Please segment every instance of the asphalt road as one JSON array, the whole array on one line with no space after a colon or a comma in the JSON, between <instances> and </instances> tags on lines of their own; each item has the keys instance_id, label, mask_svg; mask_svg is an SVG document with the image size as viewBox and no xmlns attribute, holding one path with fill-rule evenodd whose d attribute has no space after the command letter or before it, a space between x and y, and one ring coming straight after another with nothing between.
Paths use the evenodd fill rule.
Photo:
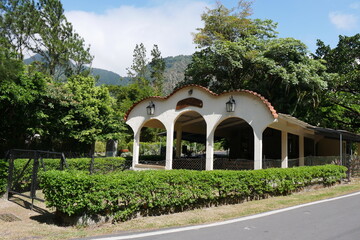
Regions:
<instances>
[{"instance_id":1,"label":"asphalt road","mask_svg":"<svg viewBox=\"0 0 360 240\"><path fill-rule=\"evenodd\" d=\"M211 240L235 240L239 239L244 240L333 240L360 240L360 192L348 196L297 206L289 209L285 209L252 216L213 224L171 229L166 230L129 235L108 236L100 239L107 240L135 239L144 240L198 240L202 239Z\"/></svg>"}]
</instances>

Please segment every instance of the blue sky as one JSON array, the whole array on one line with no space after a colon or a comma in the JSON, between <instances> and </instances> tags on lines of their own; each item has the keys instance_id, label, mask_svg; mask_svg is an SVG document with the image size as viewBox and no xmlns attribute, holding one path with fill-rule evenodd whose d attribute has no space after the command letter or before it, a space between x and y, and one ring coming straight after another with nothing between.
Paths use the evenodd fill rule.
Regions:
<instances>
[{"instance_id":1,"label":"blue sky","mask_svg":"<svg viewBox=\"0 0 360 240\"><path fill-rule=\"evenodd\" d=\"M62 0L67 17L73 24L76 30L91 47L91 52L95 57L92 67L98 67L113 71L125 76L127 67L132 64L132 53L136 43L144 43L149 53L154 43L158 45L164 57L182 54L190 54L195 51L195 47L192 43L191 33L196 32L196 28L202 26L200 16L204 11L206 7L213 7L216 1L208 0L103 0ZM360 32L360 0L253 0L253 18L270 19L278 23L279 37L292 37L300 40L309 47L309 51L314 52L316 48L316 40L320 39L333 47L337 44L339 35L352 36ZM238 1L234 0L222 0L223 4L230 8L236 6Z\"/></svg>"}]
</instances>

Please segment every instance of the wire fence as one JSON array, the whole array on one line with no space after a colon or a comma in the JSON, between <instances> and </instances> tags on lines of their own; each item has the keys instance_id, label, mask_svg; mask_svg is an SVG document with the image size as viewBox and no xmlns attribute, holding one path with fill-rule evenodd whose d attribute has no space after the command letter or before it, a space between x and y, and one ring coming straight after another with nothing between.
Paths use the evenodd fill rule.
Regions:
<instances>
[{"instance_id":1,"label":"wire fence","mask_svg":"<svg viewBox=\"0 0 360 240\"><path fill-rule=\"evenodd\" d=\"M166 162L165 160L152 161L146 160L141 160L140 158L139 163L140 164L150 165L165 166Z\"/></svg>"},{"instance_id":2,"label":"wire fence","mask_svg":"<svg viewBox=\"0 0 360 240\"><path fill-rule=\"evenodd\" d=\"M205 170L206 162L205 158L201 157L197 157L199 158L182 158L174 159L173 162L173 169L180 169L197 170Z\"/></svg>"},{"instance_id":3,"label":"wire fence","mask_svg":"<svg viewBox=\"0 0 360 240\"><path fill-rule=\"evenodd\" d=\"M349 167L351 176L356 177L360 177L360 156L353 156L350 158Z\"/></svg>"},{"instance_id":4,"label":"wire fence","mask_svg":"<svg viewBox=\"0 0 360 240\"><path fill-rule=\"evenodd\" d=\"M289 168L298 166L302 165L301 162L303 162L304 166L315 166L319 165L332 164L343 165L349 168L352 176L360 176L360 157L356 156L344 155L341 162L339 156L309 156L302 159L299 158L289 159L287 164ZM216 157L213 161L213 169L226 170L249 170L254 169L254 160L244 159L230 159L227 157ZM204 156L197 157L175 158L172 165L174 169L205 170L206 165L206 160ZM282 159L263 159L262 166L263 169L270 168L282 168ZM156 161L147 159L140 159L138 163L143 164L165 166L166 161L157 159ZM165 159L164 155L161 159Z\"/></svg>"},{"instance_id":5,"label":"wire fence","mask_svg":"<svg viewBox=\"0 0 360 240\"><path fill-rule=\"evenodd\" d=\"M213 167L214 169L225 170L249 170L254 169L254 162L253 160L243 159L237 159L219 158L215 158Z\"/></svg>"},{"instance_id":6,"label":"wire fence","mask_svg":"<svg viewBox=\"0 0 360 240\"><path fill-rule=\"evenodd\" d=\"M39 168L41 167L45 170L44 158L51 159L56 159L60 160L57 162L59 169L63 170L67 165L65 157L63 153L59 152L55 152L35 150L30 150L14 149L7 152L6 157L9 163L6 196L7 200L13 194L20 195L31 199L31 208L33 208L34 200L45 201L36 196L36 191L39 185L38 174ZM26 159L25 164L17 166L15 161L19 159ZM28 191L30 193L23 193Z\"/></svg>"},{"instance_id":7,"label":"wire fence","mask_svg":"<svg viewBox=\"0 0 360 240\"><path fill-rule=\"evenodd\" d=\"M59 170L74 170L87 171L91 174L105 174L117 171L123 171L130 168L131 164L131 161L113 157L96 157L87 153L69 153L35 150L12 149L7 152L4 162L8 164L7 177L6 197L9 199L12 195L19 195L32 199L32 206L35 198L40 201L43 201L36 196L36 192L39 188L39 183L38 174L40 171Z\"/></svg>"}]
</instances>

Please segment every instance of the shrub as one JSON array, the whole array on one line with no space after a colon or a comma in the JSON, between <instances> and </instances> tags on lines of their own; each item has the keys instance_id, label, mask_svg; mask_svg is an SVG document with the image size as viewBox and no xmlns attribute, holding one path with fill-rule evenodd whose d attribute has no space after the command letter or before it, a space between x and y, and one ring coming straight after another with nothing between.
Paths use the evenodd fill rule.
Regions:
<instances>
[{"instance_id":1,"label":"shrub","mask_svg":"<svg viewBox=\"0 0 360 240\"><path fill-rule=\"evenodd\" d=\"M105 158L95 158L94 161L93 172L96 174L105 174L111 172L122 171L129 167L129 163L123 158L119 157L109 157ZM76 158L74 159L67 159L66 161L68 165L68 170L75 170L89 172L90 168L91 158ZM33 159L26 168L21 179L18 179L18 183L21 183L13 190L20 191L29 190L31 179L33 163ZM40 161L39 168L39 172L43 172L45 167L45 171L54 170L60 170L60 159L43 159L44 166ZM0 194L2 189L6 190L7 178L7 162L4 160L0 161ZM14 176L19 176L23 170L29 160L30 159L16 159L14 162Z\"/></svg>"},{"instance_id":2,"label":"shrub","mask_svg":"<svg viewBox=\"0 0 360 240\"><path fill-rule=\"evenodd\" d=\"M229 171L225 170L205 171L178 170L164 171L143 171L137 172L129 171L105 175L90 175L83 172L51 171L43 173L41 183L48 207L55 207L58 212L71 216L76 216L84 214L88 216L95 215L111 215L116 220L127 220L139 213L147 215L169 213L198 207L241 202L247 200L263 198L268 196L285 195L309 185L318 184L329 185L341 180L345 176L346 168L341 166L327 165L326 166L304 167L285 169L272 169L249 171Z\"/></svg>"},{"instance_id":3,"label":"shrub","mask_svg":"<svg viewBox=\"0 0 360 240\"><path fill-rule=\"evenodd\" d=\"M8 165L6 161L2 159L0 159L0 196L6 191L7 183L8 169Z\"/></svg>"}]
</instances>

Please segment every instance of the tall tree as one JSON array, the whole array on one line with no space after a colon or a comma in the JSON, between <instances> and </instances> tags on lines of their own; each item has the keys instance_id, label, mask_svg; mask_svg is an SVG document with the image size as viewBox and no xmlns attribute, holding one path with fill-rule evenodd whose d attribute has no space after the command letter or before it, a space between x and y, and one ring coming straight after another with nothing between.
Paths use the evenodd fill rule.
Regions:
<instances>
[{"instance_id":1,"label":"tall tree","mask_svg":"<svg viewBox=\"0 0 360 240\"><path fill-rule=\"evenodd\" d=\"M148 60L146 56L146 49L143 43L139 43L141 44L136 44L133 54L133 62L130 68L127 68L128 74L128 76L132 78L132 82L135 83L139 84L141 86L149 86L150 83L147 77L148 75L148 67L147 69Z\"/></svg>"},{"instance_id":2,"label":"tall tree","mask_svg":"<svg viewBox=\"0 0 360 240\"><path fill-rule=\"evenodd\" d=\"M46 68L51 76L55 76L58 80L65 72L68 76L72 74L72 61L75 61L75 65L90 64L93 58L89 52L89 48L85 48L84 40L74 31L72 24L68 22L64 14L64 11L60 0L38 0L37 9L40 18L37 22L36 29L36 35L33 36L33 41L35 44L30 43L28 46L30 50L41 55L45 60L46 64Z\"/></svg>"},{"instance_id":3,"label":"tall tree","mask_svg":"<svg viewBox=\"0 0 360 240\"><path fill-rule=\"evenodd\" d=\"M328 71L336 76L328 83L330 84L322 96L322 122L330 127L335 128L345 129L356 132L360 132L360 33L353 36L339 36L339 41L336 47L332 49L331 47L320 40L317 41L318 48L314 56L315 58L325 60Z\"/></svg>"},{"instance_id":4,"label":"tall tree","mask_svg":"<svg viewBox=\"0 0 360 240\"><path fill-rule=\"evenodd\" d=\"M219 2L218 2L216 7L212 9L207 8L206 12L201 15L201 18L204 23L204 27L195 29L199 32L193 34L194 38L194 43L198 45L199 48L213 46L218 41L224 41L237 42L248 37L253 36L260 39L271 38L276 37L276 24L269 20L262 21L257 19L253 20L249 18L252 14L251 1L241 0L238 3L237 7L229 9Z\"/></svg>"},{"instance_id":5,"label":"tall tree","mask_svg":"<svg viewBox=\"0 0 360 240\"><path fill-rule=\"evenodd\" d=\"M214 10L209 10L203 14L204 28L198 29L198 33L194 35L194 41L202 49L193 55L192 62L188 67L186 71L184 84L196 83L207 87L216 92L221 92L226 90L245 89L253 90L268 98L279 112L292 114L305 120L313 120L312 111L318 104L319 93L326 87L326 69L320 60L315 60L308 57L307 47L299 41L291 38L276 38L275 24L269 20L249 19L250 5L244 1L240 1L240 8L230 10L219 3Z\"/></svg>"},{"instance_id":6,"label":"tall tree","mask_svg":"<svg viewBox=\"0 0 360 240\"><path fill-rule=\"evenodd\" d=\"M28 51L39 54L42 56L44 62L41 70L50 75L56 79L60 79L73 74L77 74L84 70L84 65L89 65L93 58L89 52L89 47L85 46L84 39L79 36L74 30L72 24L68 22L65 16L62 4L60 0L40 0L36 1L30 0L1 0L1 29L2 35L6 37L9 42L17 53L21 60L24 56L24 51Z\"/></svg>"},{"instance_id":7,"label":"tall tree","mask_svg":"<svg viewBox=\"0 0 360 240\"><path fill-rule=\"evenodd\" d=\"M154 45L153 50L152 48L151 54L152 58L149 64L150 66L151 78L152 82L152 86L156 95L163 95L164 76L165 68L165 62L161 55L161 53L157 45Z\"/></svg>"},{"instance_id":8,"label":"tall tree","mask_svg":"<svg viewBox=\"0 0 360 240\"><path fill-rule=\"evenodd\" d=\"M8 44L14 51L17 55L17 59L23 60L25 52L27 51L27 43L31 41L31 37L35 31L35 27L37 23L39 16L38 12L36 10L35 5L32 1L28 0L0 0L0 27L1 34L6 39Z\"/></svg>"}]
</instances>

